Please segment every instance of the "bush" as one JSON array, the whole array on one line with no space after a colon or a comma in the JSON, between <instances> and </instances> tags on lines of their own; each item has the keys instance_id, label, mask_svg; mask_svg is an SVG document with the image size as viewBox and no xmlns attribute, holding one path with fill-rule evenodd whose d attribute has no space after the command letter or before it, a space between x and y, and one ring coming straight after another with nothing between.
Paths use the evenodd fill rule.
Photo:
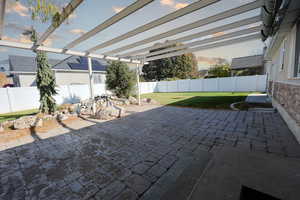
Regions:
<instances>
[{"instance_id":1,"label":"bush","mask_svg":"<svg viewBox=\"0 0 300 200\"><path fill-rule=\"evenodd\" d=\"M115 93L119 98L124 97L128 98L133 92L133 90L135 87L136 81L134 72L131 72L126 64L119 61L113 61L109 66L107 70L107 74L106 79L107 88Z\"/></svg>"}]
</instances>

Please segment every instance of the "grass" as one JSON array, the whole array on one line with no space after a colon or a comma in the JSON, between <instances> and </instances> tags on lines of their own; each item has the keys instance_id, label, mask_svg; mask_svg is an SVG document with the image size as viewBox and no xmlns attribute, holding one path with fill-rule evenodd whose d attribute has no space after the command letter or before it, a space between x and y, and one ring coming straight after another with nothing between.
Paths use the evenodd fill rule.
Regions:
<instances>
[{"instance_id":1,"label":"grass","mask_svg":"<svg viewBox=\"0 0 300 200\"><path fill-rule=\"evenodd\" d=\"M157 93L145 94L141 96L144 98L152 98L157 101L163 105L186 107L200 108L209 109L230 109L230 104L241 101L244 101L248 94L251 94L247 92L238 92L234 93L228 92L182 92L180 93Z\"/></svg>"},{"instance_id":2,"label":"grass","mask_svg":"<svg viewBox=\"0 0 300 200\"><path fill-rule=\"evenodd\" d=\"M28 110L16 112L7 113L3 114L0 114L0 122L2 122L10 120L14 120L23 116L36 114L39 111L36 109L31 109L33 110Z\"/></svg>"}]
</instances>

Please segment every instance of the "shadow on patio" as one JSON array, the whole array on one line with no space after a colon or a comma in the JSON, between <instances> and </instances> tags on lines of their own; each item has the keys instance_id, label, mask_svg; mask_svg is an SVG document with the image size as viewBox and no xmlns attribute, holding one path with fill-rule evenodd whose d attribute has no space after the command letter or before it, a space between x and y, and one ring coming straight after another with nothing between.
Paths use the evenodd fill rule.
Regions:
<instances>
[{"instance_id":1,"label":"shadow on patio","mask_svg":"<svg viewBox=\"0 0 300 200\"><path fill-rule=\"evenodd\" d=\"M275 158L284 166L286 161L292 157L300 158L300 147L279 115L275 113L264 113L238 112L222 110L211 110L184 108L169 106L152 107L119 119L105 122L96 122L92 120L81 119L81 124L70 125L62 124L69 130L62 134L0 152L1 168L1 184L0 197L15 199L31 198L41 199L45 198L54 199L72 198L77 199L122 199L126 198L139 199L160 198L174 187L180 178L185 175L187 169L196 163L211 167L211 153L217 155L227 149L232 148L238 151L250 152L254 155L264 155ZM274 185L270 185L271 191L276 190L281 192L279 197L285 197L295 191L280 190ZM191 190L182 186L185 195L190 194ZM265 162L263 167L272 166L272 163ZM260 177L264 171L251 175ZM190 178L187 182L196 185L195 178L192 183ZM255 167L260 168L261 162ZM300 180L293 180L295 184ZM89 127L82 128L84 124ZM230 170L236 170L233 166ZM284 167L280 168L285 171Z\"/></svg>"}]
</instances>

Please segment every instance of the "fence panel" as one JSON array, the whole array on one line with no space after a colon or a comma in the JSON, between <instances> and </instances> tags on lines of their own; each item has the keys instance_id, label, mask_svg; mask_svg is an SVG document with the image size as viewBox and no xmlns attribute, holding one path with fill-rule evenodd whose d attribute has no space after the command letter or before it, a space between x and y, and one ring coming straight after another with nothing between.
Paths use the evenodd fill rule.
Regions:
<instances>
[{"instance_id":1,"label":"fence panel","mask_svg":"<svg viewBox=\"0 0 300 200\"><path fill-rule=\"evenodd\" d=\"M225 77L227 78L219 78L218 83L218 87L219 91L223 92L228 91L232 91L234 86L234 81L233 83L234 78L230 77Z\"/></svg>"},{"instance_id":2,"label":"fence panel","mask_svg":"<svg viewBox=\"0 0 300 200\"><path fill-rule=\"evenodd\" d=\"M8 89L10 88L0 88L0 113L6 113L11 112L10 100L8 94Z\"/></svg>"},{"instance_id":3,"label":"fence panel","mask_svg":"<svg viewBox=\"0 0 300 200\"><path fill-rule=\"evenodd\" d=\"M190 79L183 80L171 81L149 82L141 82L141 94L147 93L156 92L184 92L195 91L202 92L200 91L207 92L230 92L239 91L243 92L255 91L264 92L266 89L267 75L256 75L254 76L228 77L222 78L200 79L196 79L188 80Z\"/></svg>"},{"instance_id":4,"label":"fence panel","mask_svg":"<svg viewBox=\"0 0 300 200\"><path fill-rule=\"evenodd\" d=\"M11 111L9 112L13 112L22 110L33 109L38 108L40 104L39 101L39 92L37 88L35 87L22 87L16 88L18 87L14 88L7 88L8 90L11 108Z\"/></svg>"}]
</instances>

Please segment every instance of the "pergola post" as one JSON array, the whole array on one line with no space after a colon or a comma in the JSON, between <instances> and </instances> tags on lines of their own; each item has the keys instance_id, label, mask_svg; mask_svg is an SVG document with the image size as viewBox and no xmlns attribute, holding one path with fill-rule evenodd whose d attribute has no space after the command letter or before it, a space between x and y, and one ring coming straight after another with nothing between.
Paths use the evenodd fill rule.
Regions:
<instances>
[{"instance_id":1,"label":"pergola post","mask_svg":"<svg viewBox=\"0 0 300 200\"><path fill-rule=\"evenodd\" d=\"M139 74L140 76L139 68L139 64L136 64L136 72L137 82L137 86L138 100L138 105L141 105L140 88L140 83Z\"/></svg>"},{"instance_id":2,"label":"pergola post","mask_svg":"<svg viewBox=\"0 0 300 200\"><path fill-rule=\"evenodd\" d=\"M89 77L89 84L90 94L90 98L92 102L92 111L94 115L96 111L95 110L94 94L94 80L93 75L92 62L91 57L87 57L88 61L88 65Z\"/></svg>"}]
</instances>

